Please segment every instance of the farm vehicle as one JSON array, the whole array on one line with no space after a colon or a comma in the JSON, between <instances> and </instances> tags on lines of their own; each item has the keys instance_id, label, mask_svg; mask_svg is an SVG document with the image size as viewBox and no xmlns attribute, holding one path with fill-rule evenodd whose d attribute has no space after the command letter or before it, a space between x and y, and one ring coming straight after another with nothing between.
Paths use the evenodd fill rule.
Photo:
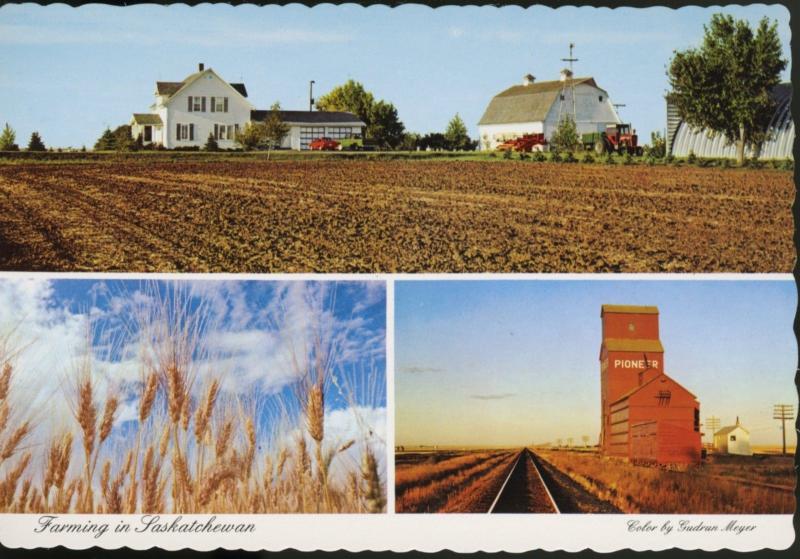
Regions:
<instances>
[{"instance_id":1,"label":"farm vehicle","mask_svg":"<svg viewBox=\"0 0 800 559\"><path fill-rule=\"evenodd\" d=\"M617 153L621 154L625 153L640 156L643 152L643 148L638 145L638 136L631 128L631 124L611 124L607 126L605 131L588 133L583 134L581 138L581 143L584 149L589 150L594 150L597 154L601 155L605 153Z\"/></svg>"},{"instance_id":2,"label":"farm vehicle","mask_svg":"<svg viewBox=\"0 0 800 559\"><path fill-rule=\"evenodd\" d=\"M512 151L521 152L544 151L547 146L547 141L544 134L539 133L537 134L527 134L504 142L498 145L495 149L499 151Z\"/></svg>"}]
</instances>

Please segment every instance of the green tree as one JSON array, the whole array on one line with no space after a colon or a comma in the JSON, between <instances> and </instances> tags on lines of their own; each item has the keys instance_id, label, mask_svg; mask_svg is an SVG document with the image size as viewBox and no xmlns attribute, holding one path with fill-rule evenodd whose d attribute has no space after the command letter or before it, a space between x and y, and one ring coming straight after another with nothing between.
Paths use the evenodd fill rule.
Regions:
<instances>
[{"instance_id":1,"label":"green tree","mask_svg":"<svg viewBox=\"0 0 800 559\"><path fill-rule=\"evenodd\" d=\"M576 123L571 115L566 115L560 122L550 140L550 144L556 151L563 152L569 152L577 149L580 140L577 131Z\"/></svg>"},{"instance_id":2,"label":"green tree","mask_svg":"<svg viewBox=\"0 0 800 559\"><path fill-rule=\"evenodd\" d=\"M136 151L137 147L137 142L132 136L131 126L126 124L117 127L112 133L114 137L114 149L118 151Z\"/></svg>"},{"instance_id":3,"label":"green tree","mask_svg":"<svg viewBox=\"0 0 800 559\"><path fill-rule=\"evenodd\" d=\"M463 120L457 112L456 115L450 121L444 134L445 138L446 138L449 149L454 150L467 150L472 146L472 142L468 134L467 128Z\"/></svg>"},{"instance_id":4,"label":"green tree","mask_svg":"<svg viewBox=\"0 0 800 559\"><path fill-rule=\"evenodd\" d=\"M317 109L323 111L339 111L350 112L356 115L369 126L371 111L375 101L374 97L371 93L367 91L361 83L350 79L344 84L336 87L326 94L318 98L316 102Z\"/></svg>"},{"instance_id":5,"label":"green tree","mask_svg":"<svg viewBox=\"0 0 800 559\"><path fill-rule=\"evenodd\" d=\"M28 151L46 151L46 148L38 132L34 131L31 135L27 148Z\"/></svg>"},{"instance_id":6,"label":"green tree","mask_svg":"<svg viewBox=\"0 0 800 559\"><path fill-rule=\"evenodd\" d=\"M366 135L378 144L379 147L386 149L393 149L399 146L402 141L405 129L403 123L399 120L396 108L390 103L381 100L373 104L370 112L370 116L366 131Z\"/></svg>"},{"instance_id":7,"label":"green tree","mask_svg":"<svg viewBox=\"0 0 800 559\"><path fill-rule=\"evenodd\" d=\"M7 122L1 134L0 132L0 151L18 151L19 148L15 142L16 138L16 133Z\"/></svg>"},{"instance_id":8,"label":"green tree","mask_svg":"<svg viewBox=\"0 0 800 559\"><path fill-rule=\"evenodd\" d=\"M440 150L447 149L447 141L443 133L434 132L427 134L420 139L419 144L420 148L426 150Z\"/></svg>"},{"instance_id":9,"label":"green tree","mask_svg":"<svg viewBox=\"0 0 800 559\"><path fill-rule=\"evenodd\" d=\"M218 151L219 147L217 141L214 137L213 133L209 133L207 140L204 146L204 151Z\"/></svg>"},{"instance_id":10,"label":"green tree","mask_svg":"<svg viewBox=\"0 0 800 559\"><path fill-rule=\"evenodd\" d=\"M421 139L420 134L413 132L404 132L402 140L399 146L400 149L406 151L412 151L416 150L420 143Z\"/></svg>"},{"instance_id":11,"label":"green tree","mask_svg":"<svg viewBox=\"0 0 800 559\"><path fill-rule=\"evenodd\" d=\"M275 102L271 107L270 112L264 123L264 132L268 150L267 160L270 158L271 149L280 147L283 140L290 131L290 126L283 121L280 113L281 107L279 102Z\"/></svg>"},{"instance_id":12,"label":"green tree","mask_svg":"<svg viewBox=\"0 0 800 559\"><path fill-rule=\"evenodd\" d=\"M373 140L380 148L396 148L403 142L404 124L399 120L397 110L392 103L382 100L376 100L373 94L365 89L363 84L349 79L345 84L338 86L318 99L316 105L319 110L326 111L341 111L353 113L366 124L366 138Z\"/></svg>"},{"instance_id":13,"label":"green tree","mask_svg":"<svg viewBox=\"0 0 800 559\"><path fill-rule=\"evenodd\" d=\"M769 93L780 81L780 75L788 63L781 56L782 50L776 24L763 17L754 33L747 21L735 19L730 15L714 14L709 24L704 27L705 34L702 45L698 48L675 53L667 70L671 88L667 98L677 109L682 119L695 128L708 129L714 134L722 134L729 144L735 144L739 164L743 164L746 146L752 146L757 151L767 138L767 129L774 110L774 103Z\"/></svg>"},{"instance_id":14,"label":"green tree","mask_svg":"<svg viewBox=\"0 0 800 559\"><path fill-rule=\"evenodd\" d=\"M266 136L265 124L257 122L248 122L245 125L236 136L235 141L246 151L256 149L264 144Z\"/></svg>"},{"instance_id":15,"label":"green tree","mask_svg":"<svg viewBox=\"0 0 800 559\"><path fill-rule=\"evenodd\" d=\"M114 150L116 146L116 139L113 133L110 128L106 128L106 129L101 136L96 142L94 146L94 151L105 151Z\"/></svg>"},{"instance_id":16,"label":"green tree","mask_svg":"<svg viewBox=\"0 0 800 559\"><path fill-rule=\"evenodd\" d=\"M647 155L654 158L663 158L666 154L666 141L663 135L658 131L651 132L651 141L647 151Z\"/></svg>"}]
</instances>

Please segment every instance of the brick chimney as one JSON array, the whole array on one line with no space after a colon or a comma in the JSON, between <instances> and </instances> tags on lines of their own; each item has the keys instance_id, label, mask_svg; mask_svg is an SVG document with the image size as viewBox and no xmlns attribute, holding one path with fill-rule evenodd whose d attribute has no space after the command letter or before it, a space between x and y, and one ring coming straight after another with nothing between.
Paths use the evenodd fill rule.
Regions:
<instances>
[{"instance_id":1,"label":"brick chimney","mask_svg":"<svg viewBox=\"0 0 800 559\"><path fill-rule=\"evenodd\" d=\"M532 74L528 74L523 77L522 85L527 86L533 84L535 80L535 78Z\"/></svg>"},{"instance_id":2,"label":"brick chimney","mask_svg":"<svg viewBox=\"0 0 800 559\"><path fill-rule=\"evenodd\" d=\"M200 62L198 66L198 70L199 72L203 72L205 68L204 63Z\"/></svg>"}]
</instances>

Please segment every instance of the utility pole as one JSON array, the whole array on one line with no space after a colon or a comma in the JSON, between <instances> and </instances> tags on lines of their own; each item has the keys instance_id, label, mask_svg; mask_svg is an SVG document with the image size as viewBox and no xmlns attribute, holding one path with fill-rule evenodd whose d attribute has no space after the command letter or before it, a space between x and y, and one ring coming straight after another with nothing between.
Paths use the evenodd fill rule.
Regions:
<instances>
[{"instance_id":1,"label":"utility pole","mask_svg":"<svg viewBox=\"0 0 800 559\"><path fill-rule=\"evenodd\" d=\"M714 417L716 416L712 416L706 419L706 425L709 429L711 431L710 435L712 448L714 444L714 434L719 430L720 426L720 418Z\"/></svg>"},{"instance_id":2,"label":"utility pole","mask_svg":"<svg viewBox=\"0 0 800 559\"><path fill-rule=\"evenodd\" d=\"M314 98L313 97L313 85L315 84L315 80L310 80L309 85L309 112L313 111Z\"/></svg>"},{"instance_id":3,"label":"utility pole","mask_svg":"<svg viewBox=\"0 0 800 559\"><path fill-rule=\"evenodd\" d=\"M612 105L617 113L618 117L619 115L619 109L623 107L626 107L626 104L618 103L616 103Z\"/></svg>"},{"instance_id":4,"label":"utility pole","mask_svg":"<svg viewBox=\"0 0 800 559\"><path fill-rule=\"evenodd\" d=\"M773 419L779 420L781 421L782 437L782 453L786 455L786 435L785 424L786 420L790 420L793 419L794 415L793 405L787 404L775 404L773 411Z\"/></svg>"}]
</instances>

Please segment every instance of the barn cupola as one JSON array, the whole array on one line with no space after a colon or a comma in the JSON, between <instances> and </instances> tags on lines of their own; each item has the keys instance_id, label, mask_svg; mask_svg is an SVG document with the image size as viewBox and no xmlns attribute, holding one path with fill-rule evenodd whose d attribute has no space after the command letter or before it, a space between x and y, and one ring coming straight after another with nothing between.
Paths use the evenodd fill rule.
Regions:
<instances>
[{"instance_id":1,"label":"barn cupola","mask_svg":"<svg viewBox=\"0 0 800 559\"><path fill-rule=\"evenodd\" d=\"M565 81L572 78L573 74L571 70L570 70L566 68L561 70L560 77L560 81Z\"/></svg>"},{"instance_id":2,"label":"barn cupola","mask_svg":"<svg viewBox=\"0 0 800 559\"><path fill-rule=\"evenodd\" d=\"M526 74L523 78L522 85L524 86L528 86L534 83L535 81L535 77L531 74Z\"/></svg>"}]
</instances>

